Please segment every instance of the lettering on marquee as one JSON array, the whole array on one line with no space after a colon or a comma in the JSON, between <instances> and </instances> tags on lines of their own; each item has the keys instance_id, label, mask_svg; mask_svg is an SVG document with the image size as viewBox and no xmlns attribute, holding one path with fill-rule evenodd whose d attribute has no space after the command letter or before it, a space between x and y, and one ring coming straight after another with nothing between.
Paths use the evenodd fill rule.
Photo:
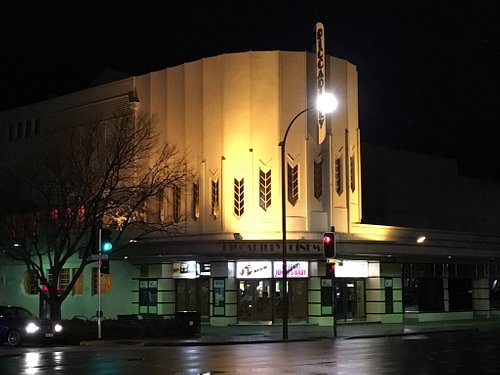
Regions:
<instances>
[{"instance_id":1,"label":"lettering on marquee","mask_svg":"<svg viewBox=\"0 0 500 375\"><path fill-rule=\"evenodd\" d=\"M282 244L280 243L242 242L236 242L232 243L223 243L223 252L228 253L241 253L264 254L282 254ZM292 254L322 254L323 251L321 243L314 243L300 242L294 243L287 242L287 253Z\"/></svg>"}]
</instances>

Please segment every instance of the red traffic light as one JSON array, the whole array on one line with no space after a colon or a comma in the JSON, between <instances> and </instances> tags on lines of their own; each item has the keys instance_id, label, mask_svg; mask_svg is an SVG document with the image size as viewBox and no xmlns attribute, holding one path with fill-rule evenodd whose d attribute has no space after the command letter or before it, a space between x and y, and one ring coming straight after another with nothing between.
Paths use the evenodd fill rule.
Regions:
<instances>
[{"instance_id":1,"label":"red traffic light","mask_svg":"<svg viewBox=\"0 0 500 375\"><path fill-rule=\"evenodd\" d=\"M330 278L335 276L335 263L327 263L326 268L326 276Z\"/></svg>"},{"instance_id":2,"label":"red traffic light","mask_svg":"<svg viewBox=\"0 0 500 375\"><path fill-rule=\"evenodd\" d=\"M102 274L109 274L110 272L110 267L109 258L101 258L100 261L99 267L101 275Z\"/></svg>"},{"instance_id":3,"label":"red traffic light","mask_svg":"<svg viewBox=\"0 0 500 375\"><path fill-rule=\"evenodd\" d=\"M325 258L334 258L336 254L335 237L335 233L333 232L326 232L323 237L324 253Z\"/></svg>"}]
</instances>

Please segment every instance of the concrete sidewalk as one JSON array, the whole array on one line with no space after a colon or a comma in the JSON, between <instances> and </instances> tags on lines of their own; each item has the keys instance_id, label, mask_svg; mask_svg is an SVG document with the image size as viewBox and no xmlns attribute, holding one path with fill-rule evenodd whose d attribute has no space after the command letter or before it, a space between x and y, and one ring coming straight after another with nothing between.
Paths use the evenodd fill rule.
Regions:
<instances>
[{"instance_id":1,"label":"concrete sidewalk","mask_svg":"<svg viewBox=\"0 0 500 375\"><path fill-rule=\"evenodd\" d=\"M315 325L300 325L290 324L288 328L288 341L305 341L327 339L353 339L425 334L462 331L500 330L500 320L466 320L464 321L455 321L420 323L402 324L362 323L345 323L337 325L337 336L334 337L333 327L322 327ZM162 338L140 339L108 340L97 340L81 342L81 345L90 346L133 345L150 346L170 346L219 345L282 342L283 337L282 325L234 325L226 327L215 327L202 325L200 337L180 338Z\"/></svg>"}]
</instances>

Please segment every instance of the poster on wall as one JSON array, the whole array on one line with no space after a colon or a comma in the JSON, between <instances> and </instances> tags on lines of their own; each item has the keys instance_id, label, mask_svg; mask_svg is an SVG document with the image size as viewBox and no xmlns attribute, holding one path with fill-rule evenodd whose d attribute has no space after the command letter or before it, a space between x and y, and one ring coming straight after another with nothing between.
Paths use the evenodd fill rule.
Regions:
<instances>
[{"instance_id":1,"label":"poster on wall","mask_svg":"<svg viewBox=\"0 0 500 375\"><path fill-rule=\"evenodd\" d=\"M196 261L185 261L187 262L183 262L173 263L173 278L176 279L193 279L197 278L198 275L197 270L197 265Z\"/></svg>"},{"instance_id":2,"label":"poster on wall","mask_svg":"<svg viewBox=\"0 0 500 375\"><path fill-rule=\"evenodd\" d=\"M237 278L272 278L272 261L238 261L237 264Z\"/></svg>"},{"instance_id":3,"label":"poster on wall","mask_svg":"<svg viewBox=\"0 0 500 375\"><path fill-rule=\"evenodd\" d=\"M308 278L308 261L287 261L286 263L288 272L287 273L288 278ZM283 261L275 261L273 265L274 265L274 278L283 278Z\"/></svg>"}]
</instances>

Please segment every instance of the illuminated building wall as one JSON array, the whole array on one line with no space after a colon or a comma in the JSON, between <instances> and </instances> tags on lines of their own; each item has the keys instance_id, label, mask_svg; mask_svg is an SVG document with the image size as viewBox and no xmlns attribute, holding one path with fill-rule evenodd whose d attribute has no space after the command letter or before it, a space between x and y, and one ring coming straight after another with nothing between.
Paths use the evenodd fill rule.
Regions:
<instances>
[{"instance_id":1,"label":"illuminated building wall","mask_svg":"<svg viewBox=\"0 0 500 375\"><path fill-rule=\"evenodd\" d=\"M301 52L283 52L273 51L228 54L212 57L136 77L134 84L140 104L139 109L150 113L155 117L162 138L187 149L195 172L195 186L190 185L184 195L184 205L189 214L188 233L241 233L244 239L278 239L281 235L280 141L288 124L296 114L315 103L314 55ZM297 119L288 137L286 150L291 193L288 197L288 230L296 233L296 238L307 236L307 232L322 232L334 225L338 231L349 232L350 223L361 221L361 192L356 68L346 61L330 57L328 61L329 82L328 88L339 99L339 109L328 117L328 137L322 145L317 145L316 111L310 111ZM199 214L193 211L193 200L199 187Z\"/></svg>"}]
</instances>

